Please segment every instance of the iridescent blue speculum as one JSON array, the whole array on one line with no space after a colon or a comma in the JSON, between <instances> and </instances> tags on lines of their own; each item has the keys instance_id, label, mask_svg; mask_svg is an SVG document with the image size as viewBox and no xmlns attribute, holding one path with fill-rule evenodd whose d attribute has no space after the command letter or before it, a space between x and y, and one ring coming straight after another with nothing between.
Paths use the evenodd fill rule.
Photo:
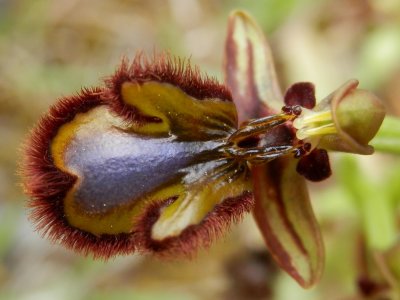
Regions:
<instances>
[{"instance_id":1,"label":"iridescent blue speculum","mask_svg":"<svg viewBox=\"0 0 400 300\"><path fill-rule=\"evenodd\" d=\"M30 197L31 218L40 231L51 239L84 254L92 253L96 257L107 258L114 255L131 253L137 251L164 254L182 253L189 254L200 245L207 245L210 241L209 237L217 235L226 226L252 207L251 183L247 162L231 153L235 148L229 139L237 129L237 113L229 91L213 79L201 77L198 71L181 61L162 54L151 59L138 55L130 65L125 60L113 76L107 79L103 87L83 90L78 95L60 99L42 118L32 132L25 146L24 161L21 166L25 190Z\"/></svg>"}]
</instances>

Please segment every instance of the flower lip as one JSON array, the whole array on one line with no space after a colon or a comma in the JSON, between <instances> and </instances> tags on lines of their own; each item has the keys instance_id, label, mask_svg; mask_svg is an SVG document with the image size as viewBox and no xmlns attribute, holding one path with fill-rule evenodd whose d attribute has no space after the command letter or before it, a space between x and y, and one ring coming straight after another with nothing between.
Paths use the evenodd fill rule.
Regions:
<instances>
[{"instance_id":1,"label":"flower lip","mask_svg":"<svg viewBox=\"0 0 400 300\"><path fill-rule=\"evenodd\" d=\"M163 54L148 58L138 54L130 66L125 60L115 73L106 80L105 86L84 90L76 96L63 97L45 114L33 130L24 147L23 160L20 166L25 192L32 198L29 202L30 217L42 234L50 239L85 255L91 254L95 258L107 259L119 254L124 255L139 251L166 255L186 245L181 254L188 254L205 240L210 241L216 229L221 230L240 218L242 213L250 211L252 204L250 178L243 163L223 158L216 148L237 128L237 113L229 90L215 80L201 74L196 67L191 67L188 61ZM152 236L144 236L151 233L137 220L159 214L161 218L168 208L155 205L177 197L176 204L182 198L187 199L192 213L198 218L194 221L182 219L190 230L183 229L177 234L171 234L166 230L154 248L148 241ZM172 165L159 174L162 163L146 155L161 155L164 163L170 155ZM173 162L172 156L184 161L183 153L188 154L185 166ZM125 194L127 184L136 185ZM208 185L197 184L204 177ZM196 184L196 191L190 194L191 198L186 197ZM143 220L150 224L155 225L155 220ZM127 157L140 160L126 162ZM180 151L170 151L176 146L180 147ZM127 146L128 154L120 150ZM157 147L148 147L150 143L155 143ZM131 143L127 142L127 137L134 139ZM210 149L202 148L213 143ZM158 165L151 169L151 163ZM209 206L202 206L207 200ZM125 161L119 164L120 158Z\"/></svg>"}]
</instances>

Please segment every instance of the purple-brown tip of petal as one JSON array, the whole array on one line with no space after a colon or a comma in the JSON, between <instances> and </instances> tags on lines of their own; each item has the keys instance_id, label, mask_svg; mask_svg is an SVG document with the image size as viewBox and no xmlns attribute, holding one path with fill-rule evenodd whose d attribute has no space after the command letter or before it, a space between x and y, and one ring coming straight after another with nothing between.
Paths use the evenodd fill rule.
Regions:
<instances>
[{"instance_id":1,"label":"purple-brown tip of petal","mask_svg":"<svg viewBox=\"0 0 400 300\"><path fill-rule=\"evenodd\" d=\"M165 52L151 56L147 56L139 52L135 56L131 63L127 59L123 59L121 64L114 74L105 80L107 88L107 98L111 100L110 104L113 110L118 114L128 120L138 122L147 121L154 122L154 120L147 120L145 116L139 115L136 108L125 103L122 98L121 91L122 85L127 82L143 83L151 81L170 84L177 87L190 96L200 100L213 98L217 98L223 101L232 101L231 93L227 87L220 83L214 78L202 74L197 66L193 66L188 60L172 56Z\"/></svg>"},{"instance_id":2,"label":"purple-brown tip of petal","mask_svg":"<svg viewBox=\"0 0 400 300\"><path fill-rule=\"evenodd\" d=\"M316 102L315 93L315 88L313 84L309 82L300 82L292 85L286 92L284 97L284 101L286 105L290 106L299 105L306 108L311 109L315 106Z\"/></svg>"},{"instance_id":3,"label":"purple-brown tip of petal","mask_svg":"<svg viewBox=\"0 0 400 300\"><path fill-rule=\"evenodd\" d=\"M318 149L316 148L307 155L300 158L300 159L297 165L296 171L307 179L316 182L324 180L328 178L332 174L329 161L329 157L327 151L323 149Z\"/></svg>"},{"instance_id":4,"label":"purple-brown tip of petal","mask_svg":"<svg viewBox=\"0 0 400 300\"><path fill-rule=\"evenodd\" d=\"M193 258L196 252L200 248L206 248L210 247L213 241L222 236L232 223L237 223L241 220L244 213L250 212L254 205L254 200L251 192L245 192L240 196L226 199L215 207L212 211L210 211L201 223L187 227L179 236L166 238L160 241L152 239L151 235L151 231L154 224L160 216L160 209L174 201L174 199L169 199L161 203L155 203L149 206L144 214L138 218L135 226L137 234L136 237L141 243L141 250L146 253L149 252L161 258L172 259L182 257Z\"/></svg>"},{"instance_id":5,"label":"purple-brown tip of petal","mask_svg":"<svg viewBox=\"0 0 400 300\"><path fill-rule=\"evenodd\" d=\"M105 259L120 254L126 254L134 252L135 246L131 235L127 234L97 236L70 226L65 217L63 200L68 190L72 187L76 180L75 176L61 171L54 164L50 149L51 142L61 126L70 121L79 113L84 113L97 106L105 104L102 97L103 90L99 88L84 90L76 96L66 97L57 101L41 119L31 132L22 150L22 161L19 166L19 172L23 180L23 189L31 198L27 203L31 221L36 225L36 229L44 236L48 237L51 241L56 242L85 255L91 254L95 257Z\"/></svg>"}]
</instances>

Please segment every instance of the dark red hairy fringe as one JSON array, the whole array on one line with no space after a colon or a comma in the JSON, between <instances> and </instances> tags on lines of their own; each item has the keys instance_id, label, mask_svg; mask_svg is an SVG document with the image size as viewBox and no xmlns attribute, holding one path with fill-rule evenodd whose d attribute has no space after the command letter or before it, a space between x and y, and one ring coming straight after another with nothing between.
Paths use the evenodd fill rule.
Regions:
<instances>
[{"instance_id":1,"label":"dark red hairy fringe","mask_svg":"<svg viewBox=\"0 0 400 300\"><path fill-rule=\"evenodd\" d=\"M23 186L25 191L31 198L28 203L30 210L30 218L36 225L37 230L54 242L58 242L69 248L87 255L91 253L96 257L107 258L118 253L132 253L135 249L131 235L123 234L112 236L103 235L99 237L72 227L67 223L64 215L63 200L67 192L73 185L76 179L73 175L62 172L56 167L50 154L50 143L62 125L72 120L76 114L85 112L96 106L105 104L101 97L103 90L99 88L86 89L76 96L63 98L56 102L41 119L31 133L23 148L23 161L20 166L20 172L23 179Z\"/></svg>"},{"instance_id":2,"label":"dark red hairy fringe","mask_svg":"<svg viewBox=\"0 0 400 300\"><path fill-rule=\"evenodd\" d=\"M189 256L200 246L209 246L212 240L219 236L233 222L238 222L244 212L249 212L253 205L253 199L251 194L247 193L240 197L227 199L219 205L198 225L187 228L179 237L166 239L160 242L155 241L150 238L151 227L158 218L161 205L154 204L146 210L139 222L139 230L128 234L106 235L97 236L70 226L65 218L63 204L63 199L74 183L76 179L73 175L63 172L56 167L50 154L50 144L62 125L72 120L76 114L85 112L99 105L109 105L117 114L131 121L151 121L156 122L158 120L148 120L143 116L139 116L135 109L123 103L120 94L122 84L127 81L136 82L156 81L169 83L179 87L189 95L199 99L210 98L219 98L226 101L232 101L230 91L214 79L200 76L198 68L192 68L187 61L172 57L165 53L154 56L152 60L138 53L130 66L125 59L113 76L106 80L106 88L83 89L78 95L63 98L56 102L41 119L33 130L23 148L23 159L20 165L20 173L23 179L24 190L31 198L28 203L30 210L30 218L36 225L37 230L54 242L58 242L66 247L86 255L91 254L96 258L106 259L119 254L130 254L137 250L154 252L164 257L182 254Z\"/></svg>"},{"instance_id":3,"label":"dark red hairy fringe","mask_svg":"<svg viewBox=\"0 0 400 300\"><path fill-rule=\"evenodd\" d=\"M161 258L171 259L184 257L191 258L195 255L197 249L202 248L208 248L214 240L220 238L232 223L238 223L242 218L244 213L250 212L254 205L254 200L252 192L246 192L240 196L226 199L215 207L204 219L199 225L192 225L185 229L179 236L165 239L161 241L156 241L151 238L151 231L154 224L160 216L160 210L164 206L169 204L174 201L167 200L163 203L153 203L146 211L142 217L138 219L137 226L137 235L139 240L143 243L140 247L152 252L152 253Z\"/></svg>"},{"instance_id":4,"label":"dark red hairy fringe","mask_svg":"<svg viewBox=\"0 0 400 300\"><path fill-rule=\"evenodd\" d=\"M187 94L197 99L201 100L207 98L218 98L225 101L232 101L231 93L227 87L219 83L216 79L201 74L197 66L192 66L189 60L173 57L164 51L162 54L154 54L151 58L138 52L131 63L125 58L113 76L109 77L105 81L108 91L106 94L106 99L112 99L111 106L119 115L124 117L127 121L144 122L160 122L159 118L149 118L139 114L135 108L126 104L121 97L121 87L124 82L135 82L142 83L152 81L167 83L178 87Z\"/></svg>"}]
</instances>

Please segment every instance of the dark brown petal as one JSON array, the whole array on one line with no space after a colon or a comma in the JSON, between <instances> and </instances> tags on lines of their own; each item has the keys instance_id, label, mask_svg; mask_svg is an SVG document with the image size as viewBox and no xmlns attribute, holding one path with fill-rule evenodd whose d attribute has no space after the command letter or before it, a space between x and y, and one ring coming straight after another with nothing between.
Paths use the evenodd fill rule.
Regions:
<instances>
[{"instance_id":1,"label":"dark brown petal","mask_svg":"<svg viewBox=\"0 0 400 300\"><path fill-rule=\"evenodd\" d=\"M299 105L306 108L311 109L315 106L316 102L315 93L315 88L313 84L309 82L300 82L292 85L286 92L284 97L284 101L286 105L290 106Z\"/></svg>"},{"instance_id":2,"label":"dark brown petal","mask_svg":"<svg viewBox=\"0 0 400 300\"><path fill-rule=\"evenodd\" d=\"M307 179L311 181L318 182L327 179L331 174L331 170L329 161L329 157L327 151L323 149L318 149L316 148L308 155L301 158L300 159L297 165L296 171Z\"/></svg>"},{"instance_id":3,"label":"dark brown petal","mask_svg":"<svg viewBox=\"0 0 400 300\"><path fill-rule=\"evenodd\" d=\"M253 166L253 179L255 203L254 216L272 256L279 265L302 286L306 288L310 287L318 281L322 273L324 261L324 250L320 231L312 210L305 181L296 171L296 160L289 158L279 158L266 165Z\"/></svg>"}]
</instances>

